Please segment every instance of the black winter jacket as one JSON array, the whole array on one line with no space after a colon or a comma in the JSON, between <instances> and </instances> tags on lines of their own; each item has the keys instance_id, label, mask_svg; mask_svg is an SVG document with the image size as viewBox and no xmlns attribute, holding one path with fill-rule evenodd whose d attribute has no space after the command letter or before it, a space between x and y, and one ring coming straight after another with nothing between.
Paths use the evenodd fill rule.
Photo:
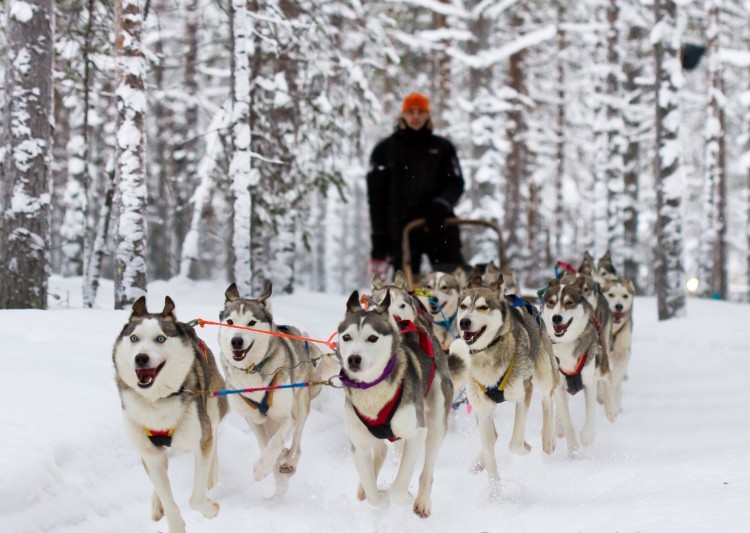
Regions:
<instances>
[{"instance_id":1,"label":"black winter jacket","mask_svg":"<svg viewBox=\"0 0 750 533\"><path fill-rule=\"evenodd\" d=\"M401 238L403 229L408 222L426 216L432 202L437 199L453 209L464 189L464 182L454 146L445 138L435 135L427 128L416 131L409 128L401 128L377 144L372 152L367 179L373 246L373 257L380 255L400 255ZM384 250L385 254L375 252Z\"/></svg>"}]
</instances>

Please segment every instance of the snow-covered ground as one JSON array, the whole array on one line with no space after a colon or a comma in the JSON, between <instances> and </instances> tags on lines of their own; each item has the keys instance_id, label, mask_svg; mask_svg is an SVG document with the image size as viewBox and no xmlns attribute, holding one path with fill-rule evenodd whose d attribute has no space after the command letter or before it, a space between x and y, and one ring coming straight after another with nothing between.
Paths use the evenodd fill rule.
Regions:
<instances>
[{"instance_id":1,"label":"snow-covered ground","mask_svg":"<svg viewBox=\"0 0 750 533\"><path fill-rule=\"evenodd\" d=\"M526 435L534 450L526 457L512 456L507 448L512 422L513 404L501 405L495 418L500 436L496 450L503 479L503 495L500 501L489 501L486 474L472 475L468 468L479 449L476 426L463 407L453 422L440 453L435 475L432 516L424 521L405 508L374 509L356 499L357 477L344 432L342 391L327 388L315 401L306 427L301 462L283 501L268 500L273 491L273 480L252 481L252 466L258 455L257 444L242 419L230 413L221 426L219 441L220 483L209 495L222 505L218 517L210 521L187 506L194 466L191 455L178 455L170 460L171 483L190 532L248 531L325 532L636 532L746 531L750 520L750 398L746 384L750 375L749 306L689 299L687 318L658 323L654 298L637 298L634 353L623 396L624 411L613 425L598 407L596 441L576 459L568 459L562 439L554 455L546 456L541 449L541 408L538 395L533 400ZM111 310L112 284L103 284L98 311L80 309L79 280L53 279L49 290L62 298L52 301L52 311L0 311L0 407L0 532L166 532L166 522L150 522L151 485L124 431L111 360L112 345L129 312ZM303 293L272 298L276 321L300 326L316 338L327 339L343 316L346 296ZM176 301L178 318L185 321L198 317L215 320L223 303L224 283L173 281L149 286L149 307L160 308L167 293ZM381 487L392 483L397 465L388 458L380 479ZM208 326L198 333L217 354L217 329ZM580 428L583 412L582 395L570 401L576 425Z\"/></svg>"}]
</instances>

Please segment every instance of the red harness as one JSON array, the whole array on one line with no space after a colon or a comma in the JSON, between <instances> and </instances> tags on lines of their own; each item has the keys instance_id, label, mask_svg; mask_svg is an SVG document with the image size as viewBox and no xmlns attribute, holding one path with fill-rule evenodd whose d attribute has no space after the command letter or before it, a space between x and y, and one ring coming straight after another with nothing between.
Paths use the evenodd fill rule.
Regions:
<instances>
[{"instance_id":1,"label":"red harness","mask_svg":"<svg viewBox=\"0 0 750 533\"><path fill-rule=\"evenodd\" d=\"M412 321L406 320L402 320L396 316L395 318L399 327L401 335L412 332L416 332L419 337L419 345L424 354L431 359L431 368L430 375L426 389L425 396L429 393L434 379L436 368L436 363L434 357L434 349L431 340L428 335L422 328L418 328Z\"/></svg>"}]
</instances>

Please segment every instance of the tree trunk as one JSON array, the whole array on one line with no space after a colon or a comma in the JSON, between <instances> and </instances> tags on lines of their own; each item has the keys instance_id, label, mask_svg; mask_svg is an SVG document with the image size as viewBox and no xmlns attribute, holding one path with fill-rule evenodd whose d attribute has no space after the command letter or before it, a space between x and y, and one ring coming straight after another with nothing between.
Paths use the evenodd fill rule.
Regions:
<instances>
[{"instance_id":1,"label":"tree trunk","mask_svg":"<svg viewBox=\"0 0 750 533\"><path fill-rule=\"evenodd\" d=\"M245 0L231 0L232 46L231 76L232 84L232 158L229 171L232 195L232 225L233 279L241 294L249 294L251 290L252 273L251 260L251 216L253 208L250 188L252 184L250 150L251 145L250 114L250 96L248 50L249 19Z\"/></svg>"},{"instance_id":2,"label":"tree trunk","mask_svg":"<svg viewBox=\"0 0 750 533\"><path fill-rule=\"evenodd\" d=\"M6 159L3 168L2 190L4 211L0 249L0 308L27 308L46 309L49 267L50 164L52 144L51 120L52 104L52 77L54 12L51 0L28 0L24 2L9 0L7 29L8 67L5 73L6 85L5 93Z\"/></svg>"},{"instance_id":3,"label":"tree trunk","mask_svg":"<svg viewBox=\"0 0 750 533\"><path fill-rule=\"evenodd\" d=\"M563 188L565 168L565 132L566 110L565 71L562 57L566 46L566 37L562 25L565 19L565 2L557 2L557 15L558 31L556 40L557 54L556 78L557 86L557 100L555 108L556 120L556 155L554 184L555 194L554 215L553 219L554 231L554 255L558 258L563 258L563 247L564 207Z\"/></svg>"},{"instance_id":4,"label":"tree trunk","mask_svg":"<svg viewBox=\"0 0 750 533\"><path fill-rule=\"evenodd\" d=\"M628 31L627 41L629 45L623 64L625 78L626 108L623 115L626 146L623 156L623 171L624 193L622 200L622 214L624 234L623 259L623 269L622 276L639 286L638 273L640 261L638 227L639 221L638 214L641 144L640 136L642 97L643 87L641 87L638 80L642 75L643 67L643 59L640 54L641 43L647 34L647 29L632 21Z\"/></svg>"},{"instance_id":5,"label":"tree trunk","mask_svg":"<svg viewBox=\"0 0 750 533\"><path fill-rule=\"evenodd\" d=\"M117 136L115 165L118 205L118 220L116 237L115 278L115 309L122 309L134 303L137 298L146 294L146 251L147 239L146 216L147 193L145 175L145 139L144 116L146 105L144 88L145 70L141 47L142 14L139 0L115 0L115 70L117 105Z\"/></svg>"},{"instance_id":6,"label":"tree trunk","mask_svg":"<svg viewBox=\"0 0 750 533\"><path fill-rule=\"evenodd\" d=\"M618 0L609 0L607 11L607 31L606 42L607 48L606 103L606 126L607 146L605 166L605 179L607 187L607 222L608 248L611 252L615 265L621 266L624 248L624 233L622 221L622 199L624 191L623 172L623 149L625 142L623 135L624 124L622 117L622 94L619 77L622 67L620 57Z\"/></svg>"},{"instance_id":7,"label":"tree trunk","mask_svg":"<svg viewBox=\"0 0 750 533\"><path fill-rule=\"evenodd\" d=\"M526 244L526 228L518 222L525 220L524 214L525 206L522 191L524 180L528 175L529 152L527 145L528 126L522 97L527 95L524 61L526 53L523 49L509 57L509 84L517 96L513 102L513 110L508 113L508 134L511 150L507 160L507 180L505 202L505 217L504 226L507 232L505 243L505 250L510 264L510 268L519 273L525 272L527 265L527 255L524 251ZM511 26L514 30L513 35L519 34L524 19L516 10L511 15Z\"/></svg>"},{"instance_id":8,"label":"tree trunk","mask_svg":"<svg viewBox=\"0 0 750 533\"><path fill-rule=\"evenodd\" d=\"M708 0L707 56L709 85L706 123L704 133L704 204L700 254L700 292L703 296L727 299L726 191L725 140L725 129L723 75L720 59L720 14L723 4L722 0Z\"/></svg>"},{"instance_id":9,"label":"tree trunk","mask_svg":"<svg viewBox=\"0 0 750 533\"><path fill-rule=\"evenodd\" d=\"M679 85L681 78L679 52L677 45L679 41L676 28L676 0L655 0L655 21L660 30L659 39L655 41L656 91L656 195L657 207L655 265L655 283L657 295L659 321L683 315L685 311L685 294L683 286L684 270L682 259L683 248L681 204L681 194L683 187L681 172L681 146L679 140L680 109L679 104Z\"/></svg>"}]
</instances>

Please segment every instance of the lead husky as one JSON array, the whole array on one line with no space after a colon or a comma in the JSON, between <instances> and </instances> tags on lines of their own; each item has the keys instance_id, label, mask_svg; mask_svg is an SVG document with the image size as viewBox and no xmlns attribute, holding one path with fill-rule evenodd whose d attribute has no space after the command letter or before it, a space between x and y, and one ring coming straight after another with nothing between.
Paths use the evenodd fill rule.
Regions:
<instances>
[{"instance_id":1,"label":"lead husky","mask_svg":"<svg viewBox=\"0 0 750 533\"><path fill-rule=\"evenodd\" d=\"M483 453L475 467L478 471L486 467L489 476L492 496L498 496L499 478L494 450L497 434L493 420L496 404L509 400L516 402L514 426L509 446L511 452L521 455L528 454L531 448L525 440L525 425L534 386L541 390L543 411L542 440L543 450L549 454L556 448L552 425L552 395L559 380L557 366L549 339L536 309L525 301L523 307L512 307L515 298L505 296L502 291L502 278L486 288L480 278L476 275L459 297L458 321L462 337L452 343L450 349L451 354L461 355L471 360L467 393L476 414Z\"/></svg>"},{"instance_id":2,"label":"lead husky","mask_svg":"<svg viewBox=\"0 0 750 533\"><path fill-rule=\"evenodd\" d=\"M170 533L185 532L185 524L173 496L167 472L168 460L166 448L171 446L176 450L189 450L195 453L195 474L190 506L209 518L216 516L220 505L206 498L206 491L216 484L218 469L216 439L219 423L227 411L227 400L222 397L209 397L199 391L219 390L224 388L224 381L219 373L212 353L189 326L176 320L173 300L166 296L163 310L157 314L148 312L145 297L141 297L133 305L130 317L114 344L113 355L116 377L127 433L141 456L144 467L154 486L152 501L152 517L155 522L166 516Z\"/></svg>"},{"instance_id":3,"label":"lead husky","mask_svg":"<svg viewBox=\"0 0 750 533\"><path fill-rule=\"evenodd\" d=\"M273 322L270 298L272 291L271 285L255 300L240 297L236 284L232 283L225 292L225 304L219 319L226 324L253 328L261 332L225 327L220 327L219 338L222 360L228 387L234 389L254 388L325 379L336 373L335 363L328 358L323 358L316 366L312 363L320 358L321 351L313 343L267 334L262 332L289 334L297 336L304 335L298 329L287 326L278 326ZM280 391L269 390L231 395L230 402L233 410L243 417L257 438L261 452L253 471L255 480L262 480L273 470L276 485L276 497L284 493L289 476L294 475L301 453L301 436L310 408L310 401L321 391L319 386ZM284 445L291 436L292 440L289 449Z\"/></svg>"},{"instance_id":4,"label":"lead husky","mask_svg":"<svg viewBox=\"0 0 750 533\"><path fill-rule=\"evenodd\" d=\"M387 291L381 304L365 311L360 307L358 294L355 290L349 298L345 317L338 327L339 337L337 353L342 366L340 377L345 389L345 416L346 430L360 481L357 497L377 507L388 507L389 495L377 488L377 477L388 449L383 439L404 439L405 445L397 476L391 488L391 497L398 505L408 505L413 501L413 511L421 517L429 517L431 510L431 494L435 461L445 434L453 387L450 380L465 369L467 362L456 357L448 358L438 348L431 357L419 348L419 341L408 337L417 334L413 329L404 334L404 341L389 312L391 291ZM416 462L423 447L425 458L416 500L409 493L408 488Z\"/></svg>"},{"instance_id":5,"label":"lead husky","mask_svg":"<svg viewBox=\"0 0 750 533\"><path fill-rule=\"evenodd\" d=\"M613 342L610 354L610 361L615 407L619 413L621 410L621 394L622 382L626 374L631 351L633 320L633 304L635 293L635 287L631 281L622 279L604 281L603 292L613 316Z\"/></svg>"},{"instance_id":6,"label":"lead husky","mask_svg":"<svg viewBox=\"0 0 750 533\"><path fill-rule=\"evenodd\" d=\"M550 281L543 297L542 315L556 356L559 361L559 368L564 377L563 388L571 395L584 391L586 410L585 420L580 436L582 445L587 446L593 443L595 436L596 385L601 372L596 361L606 361L595 322L594 311L582 292L586 281L584 277L578 277L572 284L564 284L558 279ZM563 432L567 441L568 453L572 454L578 447L578 442L571 422L566 395L561 393L558 409ZM611 395L605 394L605 404ZM612 406L605 405L605 409L612 410Z\"/></svg>"}]
</instances>

